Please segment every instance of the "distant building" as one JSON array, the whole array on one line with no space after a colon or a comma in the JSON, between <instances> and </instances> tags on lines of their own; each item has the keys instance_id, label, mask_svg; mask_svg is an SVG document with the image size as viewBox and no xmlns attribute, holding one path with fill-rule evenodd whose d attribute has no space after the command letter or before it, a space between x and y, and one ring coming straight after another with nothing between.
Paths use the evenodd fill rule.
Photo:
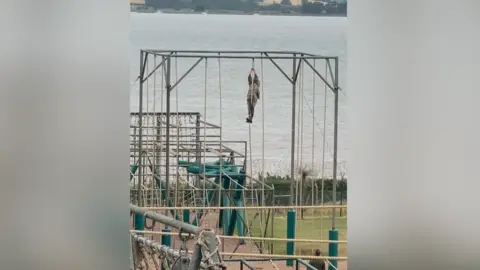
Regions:
<instances>
[{"instance_id":1,"label":"distant building","mask_svg":"<svg viewBox=\"0 0 480 270\"><path fill-rule=\"evenodd\" d=\"M264 0L263 2L259 2L259 5L265 5L276 4L280 4L281 2L281 0ZM301 5L302 1L303 0L290 0L290 2L292 5L293 6L297 6Z\"/></svg>"},{"instance_id":2,"label":"distant building","mask_svg":"<svg viewBox=\"0 0 480 270\"><path fill-rule=\"evenodd\" d=\"M145 4L145 0L130 0L130 3L131 11L137 10L136 9L144 6Z\"/></svg>"},{"instance_id":3,"label":"distant building","mask_svg":"<svg viewBox=\"0 0 480 270\"><path fill-rule=\"evenodd\" d=\"M145 5L145 0L130 0L130 10L131 12L148 13L153 13L157 11L156 9L150 6Z\"/></svg>"}]
</instances>

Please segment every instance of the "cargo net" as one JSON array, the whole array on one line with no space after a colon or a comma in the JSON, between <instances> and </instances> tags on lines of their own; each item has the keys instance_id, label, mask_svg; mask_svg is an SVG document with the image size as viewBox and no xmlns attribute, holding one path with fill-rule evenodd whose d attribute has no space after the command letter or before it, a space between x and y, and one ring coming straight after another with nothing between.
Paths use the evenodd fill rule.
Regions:
<instances>
[{"instance_id":1,"label":"cargo net","mask_svg":"<svg viewBox=\"0 0 480 270\"><path fill-rule=\"evenodd\" d=\"M137 270L158 269L174 270L193 269L207 269L216 270L227 269L221 258L218 248L220 244L220 240L212 231L204 230L195 237L190 234L179 233L181 244L178 250L151 240L139 234L131 233L132 247L132 255L133 269ZM192 253L188 250L187 241L197 239Z\"/></svg>"}]
</instances>

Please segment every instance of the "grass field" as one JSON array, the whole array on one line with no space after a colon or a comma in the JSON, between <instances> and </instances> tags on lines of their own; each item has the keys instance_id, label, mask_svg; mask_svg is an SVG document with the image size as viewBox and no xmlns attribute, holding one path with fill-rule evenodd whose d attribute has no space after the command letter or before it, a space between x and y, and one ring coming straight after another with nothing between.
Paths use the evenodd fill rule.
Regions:
<instances>
[{"instance_id":1,"label":"grass field","mask_svg":"<svg viewBox=\"0 0 480 270\"><path fill-rule=\"evenodd\" d=\"M305 213L304 220L300 219L300 215L297 211L296 232L296 239L309 239L328 240L328 232L332 225L331 213L323 213L323 218L321 213ZM287 220L286 213L277 213L274 217L273 235L269 234L270 230L269 228L266 237L281 238L286 238L287 232ZM295 242L295 253L305 255L313 255L315 250L316 249L320 249L324 255L328 255L328 243L317 243ZM345 214L341 218L337 213L336 224L336 228L339 232L339 240L346 240L347 232L347 219ZM273 250L275 254L286 254L286 242L282 241L273 241ZM261 236L259 217L252 223L251 232L253 236ZM347 244L339 244L339 256L347 256ZM249 212L248 217L254 216ZM267 246L271 243L267 242Z\"/></svg>"}]
</instances>

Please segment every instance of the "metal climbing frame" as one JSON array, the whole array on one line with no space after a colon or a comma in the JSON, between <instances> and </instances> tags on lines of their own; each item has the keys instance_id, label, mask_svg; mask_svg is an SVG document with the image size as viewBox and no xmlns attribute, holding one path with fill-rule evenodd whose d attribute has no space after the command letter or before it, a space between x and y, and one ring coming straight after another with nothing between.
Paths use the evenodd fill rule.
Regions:
<instances>
[{"instance_id":1,"label":"metal climbing frame","mask_svg":"<svg viewBox=\"0 0 480 270\"><path fill-rule=\"evenodd\" d=\"M169 134L170 141L167 148L166 140L167 136L166 122L166 112L146 112L141 114L137 112L132 112L130 126L130 162L132 166L130 174L131 192L131 202L144 206L163 206L168 198L175 198L175 205L186 205L176 195L180 191L193 190L196 186L200 186L198 177L194 177L177 166L179 160L201 164L210 159L228 156L230 158L242 160L246 157L246 141L220 141L220 126L204 121L199 112L175 112L170 115ZM169 157L176 159L175 164L169 163L168 171L166 163L167 151ZM162 198L162 189L169 189L168 195ZM173 183L175 190L169 190ZM138 139L142 138L141 145ZM161 181L162 185L157 184ZM238 151L235 149L243 149Z\"/></svg>"},{"instance_id":2,"label":"metal climbing frame","mask_svg":"<svg viewBox=\"0 0 480 270\"><path fill-rule=\"evenodd\" d=\"M204 60L209 59L265 59L270 61L284 76L292 85L292 112L291 135L291 158L290 179L296 179L295 168L295 147L296 84L301 65L303 62L312 69L312 70L334 94L334 124L333 139L334 143L333 150L333 179L332 202L336 203L337 169L338 129L339 77L339 59L335 56L323 56L297 51L247 51L225 50L169 50L145 49L140 52L139 99L139 117L143 116L143 88L144 84L159 68L165 68L166 112L166 133L170 135L171 97L171 93L188 75L188 74ZM175 58L193 58L198 60L183 74L179 77L177 81L172 82L171 60ZM313 60L324 60L328 66L329 74L321 74L314 66L311 62ZM275 61L278 60L292 60L292 69L291 76ZM146 72L147 63L150 57L159 57L163 60L155 66L152 71ZM170 148L167 147L166 156L166 167L170 166ZM291 194L294 194L295 184L293 180L290 187ZM332 219L332 229L335 229L335 210ZM294 205L295 200L294 196L290 196L290 205ZM166 145L170 145L170 136L166 136ZM139 145L143 144L141 134L138 138ZM170 178L168 169L166 172L166 179ZM328 75L333 83L329 83L326 77ZM138 184L139 190L142 185ZM143 126L140 121L139 126Z\"/></svg>"},{"instance_id":3,"label":"metal climbing frame","mask_svg":"<svg viewBox=\"0 0 480 270\"><path fill-rule=\"evenodd\" d=\"M295 190L296 181L298 177L295 162L298 157L295 153L298 142L296 144L297 84L301 71L305 65L317 76L334 95L333 151L332 200L335 207L336 203L338 131L339 87L339 58L334 56L323 56L295 51L220 51L198 50L165 50L145 49L140 52L139 90L138 111L131 116L137 119L132 128L139 130L133 132L132 144L134 164L140 169L130 175L139 180L135 181L136 189L135 200L139 205L143 205L142 194L148 184L153 185L154 174L155 170L151 170L150 183L145 168L149 167L148 158L139 158L153 152L155 157L165 161L154 161L154 164L167 169L159 173L166 181L164 198L160 199L160 204L168 205L172 196L175 197L175 205L179 205L178 194L179 182L192 183L186 175L187 180L183 181L178 169L178 162L182 151L187 159L193 158L197 159L199 152L204 152L202 159L206 160L208 152L219 157L224 156L223 151L211 151L206 144L210 141L221 148L226 142L222 138L222 120L220 108L220 124L216 126L208 123L203 118L203 128L198 138L198 132L194 135L185 135L195 142L197 148L200 140L204 142L200 148L181 150L180 144L182 136L178 127L178 119L179 113L172 111L171 100L171 95L179 85L200 63L205 62L209 59L217 59L220 67L220 59L238 59L250 60L261 59L271 63L285 78L292 86L291 128L290 179L291 179L289 205L294 206L297 201ZM145 104L145 85L148 93L148 83L156 74L161 70L161 87L165 89L165 110L161 109L161 113L157 115L154 100L153 108ZM195 61L185 73L178 76L172 76L172 62L178 59L190 59ZM262 164L262 174L257 180L251 172L248 178L261 183L261 205L265 207L265 184L260 182L264 179ZM315 68L315 60L323 60L327 68L324 75ZM160 136L148 134L147 129L155 130L154 124L163 128ZM291 61L291 71L285 71L278 62L284 60ZM219 131L218 141L214 141L207 133L207 129ZM295 221L295 209L291 208L286 219ZM237 151L245 160L243 168L247 167L247 151ZM336 212L332 210L332 230L336 229ZM172 194L170 190L170 181L175 181L176 192ZM295 238L295 228L293 224L293 233L287 233L289 238ZM150 189L152 201L155 189ZM162 121L154 120L149 123L153 116L153 119L160 117ZM177 170L171 172L170 168L175 166ZM222 164L224 158L220 158L220 168ZM295 248L292 242L287 244L291 244L291 249ZM262 122L262 135L265 126ZM191 129L199 130L198 125ZM152 147L150 141L156 141ZM193 151L197 156L190 155ZM220 88L220 103L221 101L221 86ZM218 187L218 193L223 191ZM264 152L262 158L264 164ZM170 214L165 210L166 215ZM220 169L220 179L222 174Z\"/></svg>"}]
</instances>

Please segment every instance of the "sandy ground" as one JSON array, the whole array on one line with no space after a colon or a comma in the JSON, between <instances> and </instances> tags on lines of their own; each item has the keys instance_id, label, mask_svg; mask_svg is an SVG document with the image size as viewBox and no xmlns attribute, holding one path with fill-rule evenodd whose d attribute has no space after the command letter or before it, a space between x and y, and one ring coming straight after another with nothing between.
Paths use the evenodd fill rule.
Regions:
<instances>
[{"instance_id":1,"label":"sandy ground","mask_svg":"<svg viewBox=\"0 0 480 270\"><path fill-rule=\"evenodd\" d=\"M259 254L259 250L252 242L248 241L243 245L238 245L238 239L223 239L220 249L221 252L236 253L250 253ZM257 269L270 270L280 270L295 269L295 267L287 267L285 261L279 261L275 262L248 262ZM218 214L215 213L211 213L202 219L202 227L215 228L218 221ZM178 249L180 248L181 242L178 236L172 236L172 247ZM226 262L227 269L240 269L240 262ZM347 270L347 262L343 261L338 261L338 270ZM193 250L195 243L192 239L186 244L189 251ZM156 224L152 231L161 231L163 228L163 224ZM160 242L161 235L153 235L152 240ZM232 259L248 259L248 257L240 257L236 256ZM222 234L221 229L216 229L217 234ZM305 269L307 268L301 265L298 269ZM151 221L147 220L147 225L151 225ZM224 259L228 259L230 257L226 255ZM245 266L244 269L248 269Z\"/></svg>"}]
</instances>

